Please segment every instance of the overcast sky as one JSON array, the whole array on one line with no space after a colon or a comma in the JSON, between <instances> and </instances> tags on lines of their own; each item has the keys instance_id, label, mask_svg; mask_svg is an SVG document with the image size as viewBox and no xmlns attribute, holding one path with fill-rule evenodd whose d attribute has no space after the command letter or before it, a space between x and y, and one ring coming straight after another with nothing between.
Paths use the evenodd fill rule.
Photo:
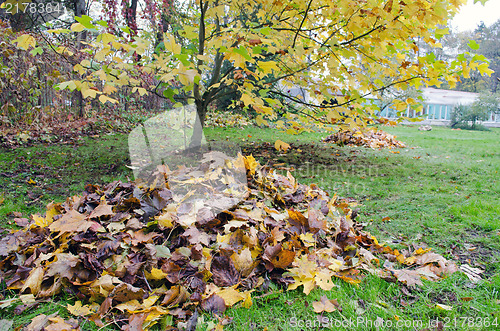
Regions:
<instances>
[{"instance_id":1,"label":"overcast sky","mask_svg":"<svg viewBox=\"0 0 500 331\"><path fill-rule=\"evenodd\" d=\"M474 30L481 21L483 21L487 27L495 22L500 19L500 0L488 0L484 6L479 2L475 4L473 0L468 0L466 5L462 6L460 11L454 18L451 22L451 24L455 31L459 31Z\"/></svg>"}]
</instances>

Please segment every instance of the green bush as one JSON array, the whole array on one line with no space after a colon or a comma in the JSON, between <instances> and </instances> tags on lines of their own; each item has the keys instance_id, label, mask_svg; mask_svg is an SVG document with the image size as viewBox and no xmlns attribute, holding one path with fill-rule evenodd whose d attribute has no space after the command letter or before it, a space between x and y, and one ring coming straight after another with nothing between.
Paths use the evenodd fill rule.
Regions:
<instances>
[{"instance_id":1,"label":"green bush","mask_svg":"<svg viewBox=\"0 0 500 331\"><path fill-rule=\"evenodd\" d=\"M487 127L481 124L476 123L474 124L462 123L458 123L454 125L453 124L452 128L457 129L471 130L482 131L489 131L491 130Z\"/></svg>"},{"instance_id":2,"label":"green bush","mask_svg":"<svg viewBox=\"0 0 500 331\"><path fill-rule=\"evenodd\" d=\"M476 130L488 130L487 128L480 124L478 122L487 120L492 112L496 112L500 111L500 95L485 92L480 94L479 98L471 105L459 105L454 108L451 115L451 122L450 124L452 128L456 128Z\"/></svg>"}]
</instances>

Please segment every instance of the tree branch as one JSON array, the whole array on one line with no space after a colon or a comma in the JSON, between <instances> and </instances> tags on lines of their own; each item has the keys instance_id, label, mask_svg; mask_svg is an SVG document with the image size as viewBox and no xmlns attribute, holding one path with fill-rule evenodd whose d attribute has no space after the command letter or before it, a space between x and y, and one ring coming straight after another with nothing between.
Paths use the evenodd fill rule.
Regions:
<instances>
[{"instance_id":1,"label":"tree branch","mask_svg":"<svg viewBox=\"0 0 500 331\"><path fill-rule=\"evenodd\" d=\"M293 40L292 47L293 49L295 46L296 40L299 33L302 28L303 25L306 19L311 5L313 1L314 0L310 0L306 10L304 14L304 16L299 26Z\"/></svg>"}]
</instances>

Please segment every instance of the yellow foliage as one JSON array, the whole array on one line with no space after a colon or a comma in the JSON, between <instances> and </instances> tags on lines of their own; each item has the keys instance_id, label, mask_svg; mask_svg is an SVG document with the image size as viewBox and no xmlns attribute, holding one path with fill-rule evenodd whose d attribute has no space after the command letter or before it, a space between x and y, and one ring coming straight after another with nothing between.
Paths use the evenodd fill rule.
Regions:
<instances>
[{"instance_id":1,"label":"yellow foliage","mask_svg":"<svg viewBox=\"0 0 500 331\"><path fill-rule=\"evenodd\" d=\"M102 102L117 102L85 86L101 86L99 80L116 87L126 86L143 96L152 92L158 93L157 87L174 87L174 95L196 100L198 104L207 104L231 91L237 91L242 105L257 112L256 124L270 126L278 113L294 114L296 123L278 123L278 127L292 134L300 133L311 125L340 124L353 130L363 127L376 112L364 111L363 100L366 96L381 97L386 86L411 86L440 85L446 80L452 87L461 76L468 78L471 70L476 70L481 74L490 75L492 71L484 60L469 60L460 56L450 64L437 60L431 53L419 57L419 47L414 41L417 36L431 47L442 47L438 39L450 32L440 27L448 20L450 13L455 13L461 1L457 0L399 1L374 0L361 2L354 0L332 2L328 0L286 2L270 0L259 1L259 6L253 6L253 23L243 27L221 24L247 12L248 3L241 0L231 1L223 0L216 2L205 2L206 6L190 8L178 6L179 13L172 24L180 28L174 33L163 33L162 50L150 33L158 27L147 26L130 40L110 33L96 25L97 37L90 36L85 48L76 50L84 55L75 67L85 85L73 84L87 97L98 98ZM23 34L14 41L23 50L37 45L35 39L28 34ZM90 17L73 24L67 33L80 32L92 25ZM405 98L394 103L398 110L415 101ZM337 99L338 106L322 107L321 102ZM67 55L72 55L73 50L61 45L56 50ZM92 54L92 69L88 64L88 54ZM158 84L148 81L152 76ZM295 33L300 30L315 33ZM74 85L63 85L70 90ZM49 33L63 33L55 30Z\"/></svg>"}]
</instances>

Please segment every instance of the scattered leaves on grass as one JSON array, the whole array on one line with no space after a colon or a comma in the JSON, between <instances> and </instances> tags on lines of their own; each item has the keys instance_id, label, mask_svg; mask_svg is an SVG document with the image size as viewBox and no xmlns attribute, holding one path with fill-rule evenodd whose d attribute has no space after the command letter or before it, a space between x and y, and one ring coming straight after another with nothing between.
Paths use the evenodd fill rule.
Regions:
<instances>
[{"instance_id":1,"label":"scattered leaves on grass","mask_svg":"<svg viewBox=\"0 0 500 331\"><path fill-rule=\"evenodd\" d=\"M401 270L396 270L393 272L395 277L402 283L408 286L423 285L418 272L414 270L410 270L405 269Z\"/></svg>"},{"instance_id":2,"label":"scattered leaves on grass","mask_svg":"<svg viewBox=\"0 0 500 331\"><path fill-rule=\"evenodd\" d=\"M482 279L481 274L485 271L478 268L472 267L470 265L466 264L462 264L460 267L460 271L466 275L470 281L474 284L479 283Z\"/></svg>"},{"instance_id":3,"label":"scattered leaves on grass","mask_svg":"<svg viewBox=\"0 0 500 331\"><path fill-rule=\"evenodd\" d=\"M442 304L436 304L436 308L440 309L441 310L451 311L453 308L450 306Z\"/></svg>"},{"instance_id":4,"label":"scattered leaves on grass","mask_svg":"<svg viewBox=\"0 0 500 331\"><path fill-rule=\"evenodd\" d=\"M49 203L45 216L32 215L26 228L4 236L0 241L0 277L9 290L18 290L21 296L29 295L39 301L65 291L74 294L79 300L66 308L75 316L88 318L100 326L112 323L123 329L148 329L166 319L171 327L189 324L198 308L218 315L235 304L251 307L253 290L267 290L270 281L291 290L301 287L306 294L318 287L328 291L334 287L333 278L339 278L356 285L368 272L412 286L421 284L421 278L437 280L456 270L449 261L438 255L423 249L399 252L379 243L372 235L355 227L355 216L350 207L351 202L335 196L331 197L317 186L299 184L289 172L286 177L267 167L261 167L252 156L244 158L240 155L236 163L247 168L248 190L243 199L228 210L212 211L222 202L218 199L207 200L190 191L184 196L173 195L168 187L114 182L103 188L89 184L82 195L68 198L64 203ZM30 323L29 330L78 329L78 323L71 319L66 321L56 316L39 315ZM195 186L217 197L211 181L220 168L215 166ZM339 307L334 302L322 300L316 309L326 311ZM180 168L187 183L191 181L191 172L199 173L199 169ZM169 169L160 166L158 172L168 180ZM380 266L380 259L393 261ZM2 306L15 304L4 300Z\"/></svg>"},{"instance_id":5,"label":"scattered leaves on grass","mask_svg":"<svg viewBox=\"0 0 500 331\"><path fill-rule=\"evenodd\" d=\"M312 303L314 311L317 313L328 312L332 312L337 310L340 306L336 299L331 300L326 297L326 295L323 295L320 299L319 301L316 301Z\"/></svg>"},{"instance_id":6,"label":"scattered leaves on grass","mask_svg":"<svg viewBox=\"0 0 500 331\"><path fill-rule=\"evenodd\" d=\"M55 314L47 315L43 314L36 316L26 328L25 331L43 331L41 330L50 331L55 331L76 330L80 330L79 323L76 319L70 318L72 319L65 320L57 315L57 313L53 313Z\"/></svg>"}]
</instances>

